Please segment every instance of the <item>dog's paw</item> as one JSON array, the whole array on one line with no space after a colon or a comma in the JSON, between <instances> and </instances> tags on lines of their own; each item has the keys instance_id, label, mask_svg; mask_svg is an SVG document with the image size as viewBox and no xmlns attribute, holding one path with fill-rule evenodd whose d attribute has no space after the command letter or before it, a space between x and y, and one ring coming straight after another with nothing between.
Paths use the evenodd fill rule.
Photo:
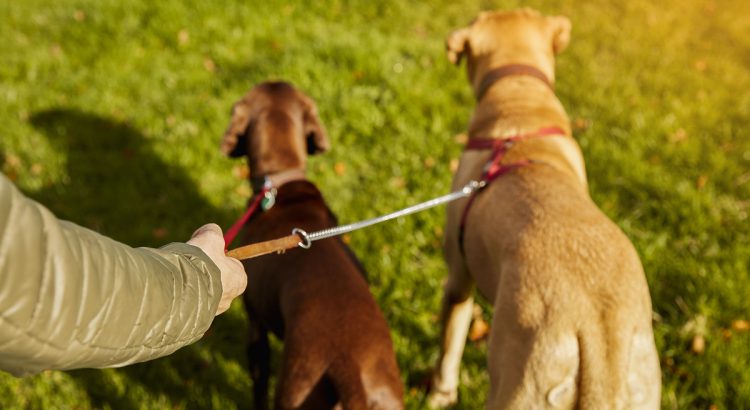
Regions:
<instances>
[{"instance_id":1,"label":"dog's paw","mask_svg":"<svg viewBox=\"0 0 750 410\"><path fill-rule=\"evenodd\" d=\"M429 393L427 399L427 404L429 408L436 409L443 408L457 403L457 390L443 391L439 391L433 388Z\"/></svg>"}]
</instances>

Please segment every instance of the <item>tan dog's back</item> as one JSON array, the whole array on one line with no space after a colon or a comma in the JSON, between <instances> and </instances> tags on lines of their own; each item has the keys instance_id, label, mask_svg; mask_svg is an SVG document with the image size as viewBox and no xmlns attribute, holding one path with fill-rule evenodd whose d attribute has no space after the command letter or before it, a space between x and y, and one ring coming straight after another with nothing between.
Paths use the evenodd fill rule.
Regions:
<instances>
[{"instance_id":1,"label":"tan dog's back","mask_svg":"<svg viewBox=\"0 0 750 410\"><path fill-rule=\"evenodd\" d=\"M462 304L470 303L471 285L475 282L481 294L494 304L494 315L489 345L490 394L486 408L659 408L660 373L651 324L651 301L638 255L622 231L597 208L588 195L582 155L573 138L562 135L518 141L507 153L504 164L530 159L538 162L503 175L478 194L466 216L463 245L458 242L466 201L449 206L445 250L450 272L442 316L446 323L443 351L434 382L437 387L432 403L448 403L457 378L451 375L456 359L449 356L460 347L451 333L466 316ZM456 31L448 40L449 58L456 62L466 55L470 81L477 93L482 95L469 126L470 138L499 138L528 133L551 125L569 133L570 128L566 114L550 87L535 77L511 76L484 87L483 76L500 65L523 64L535 67L550 79L554 80L554 54L566 47L571 24L563 17L544 17L530 10L503 13L483 13L470 27ZM453 184L455 189L478 177L491 154L487 151L468 151L464 153Z\"/></svg>"},{"instance_id":2,"label":"tan dog's back","mask_svg":"<svg viewBox=\"0 0 750 410\"><path fill-rule=\"evenodd\" d=\"M497 181L478 197L466 222L465 245L467 267L476 279L480 292L493 302L495 308L490 344L489 366L494 388L488 408L533 408L544 400L553 408L570 408L576 401L585 408L625 408L642 403L650 396L658 402L659 373L651 326L650 300L641 266L633 247L617 227L602 214L586 196L571 195L572 183L561 180L553 168L540 165Z\"/></svg>"}]
</instances>

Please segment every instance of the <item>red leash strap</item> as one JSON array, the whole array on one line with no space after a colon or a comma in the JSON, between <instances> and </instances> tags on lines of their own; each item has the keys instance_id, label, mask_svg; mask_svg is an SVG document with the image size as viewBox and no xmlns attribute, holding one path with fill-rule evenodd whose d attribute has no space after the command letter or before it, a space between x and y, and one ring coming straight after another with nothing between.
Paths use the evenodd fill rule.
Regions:
<instances>
[{"instance_id":1,"label":"red leash strap","mask_svg":"<svg viewBox=\"0 0 750 410\"><path fill-rule=\"evenodd\" d=\"M266 194L269 190L269 188L264 186L264 188L257 194L252 202L248 207L245 213L226 231L224 236L225 246L225 253L229 246L234 240L243 226L244 226L251 216L255 213Z\"/></svg>"}]
</instances>

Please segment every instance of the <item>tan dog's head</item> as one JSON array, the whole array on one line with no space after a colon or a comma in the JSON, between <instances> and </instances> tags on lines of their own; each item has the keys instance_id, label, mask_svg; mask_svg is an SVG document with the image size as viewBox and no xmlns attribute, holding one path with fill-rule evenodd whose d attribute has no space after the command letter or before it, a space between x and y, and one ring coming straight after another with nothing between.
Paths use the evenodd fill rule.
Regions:
<instances>
[{"instance_id":1,"label":"tan dog's head","mask_svg":"<svg viewBox=\"0 0 750 410\"><path fill-rule=\"evenodd\" d=\"M446 43L448 59L455 64L459 64L463 56L467 58L467 69L470 82L476 87L485 73L494 68L510 64L521 64L530 65L539 69L546 75L550 81L554 81L554 55L560 52L568 45L570 38L571 24L568 18L561 16L546 17L531 9L520 9L522 10L482 12L468 27L456 30L447 38Z\"/></svg>"},{"instance_id":2,"label":"tan dog's head","mask_svg":"<svg viewBox=\"0 0 750 410\"><path fill-rule=\"evenodd\" d=\"M312 100L289 84L284 82L265 82L254 87L240 100L234 104L230 123L224 135L221 145L222 152L231 157L247 156L251 174L255 178L283 171L305 168L307 155L327 151L330 145L326 132L318 117L316 105Z\"/></svg>"}]
</instances>

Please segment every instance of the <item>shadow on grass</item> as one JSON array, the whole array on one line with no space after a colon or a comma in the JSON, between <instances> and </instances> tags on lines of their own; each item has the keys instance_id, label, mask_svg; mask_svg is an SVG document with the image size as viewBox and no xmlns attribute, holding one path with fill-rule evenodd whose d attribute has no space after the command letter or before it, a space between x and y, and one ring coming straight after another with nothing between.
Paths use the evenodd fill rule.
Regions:
<instances>
[{"instance_id":1,"label":"shadow on grass","mask_svg":"<svg viewBox=\"0 0 750 410\"><path fill-rule=\"evenodd\" d=\"M196 184L180 168L166 163L154 153L149 138L127 123L72 109L55 109L35 113L31 118L31 124L46 134L51 144L67 156L67 181L30 195L47 206L58 216L94 229L115 239L134 246L159 246L172 241L185 241L196 227L208 221L226 222L230 217L210 205L198 192ZM116 376L125 376L126 386L118 386L111 377L97 370L81 370L68 373L86 389L95 407L140 408L137 396L133 397L133 389L140 389L164 396L173 403L201 403L210 405L213 395L247 409L250 397L238 385L237 379L247 379L246 375L228 374L222 363L237 362L241 373L245 373L244 350L246 327L242 314L236 309L218 318L204 339L165 358L116 370Z\"/></svg>"},{"instance_id":2,"label":"shadow on grass","mask_svg":"<svg viewBox=\"0 0 750 410\"><path fill-rule=\"evenodd\" d=\"M55 148L66 153L68 178L63 184L31 194L59 216L84 225L116 239L137 246L159 246L170 240L186 240L195 228L209 220L225 221L229 218L202 199L194 181L187 177L182 169L168 164L152 152L150 139L126 123L75 110L56 109L35 113L30 120L31 124L45 133Z\"/></svg>"}]
</instances>

